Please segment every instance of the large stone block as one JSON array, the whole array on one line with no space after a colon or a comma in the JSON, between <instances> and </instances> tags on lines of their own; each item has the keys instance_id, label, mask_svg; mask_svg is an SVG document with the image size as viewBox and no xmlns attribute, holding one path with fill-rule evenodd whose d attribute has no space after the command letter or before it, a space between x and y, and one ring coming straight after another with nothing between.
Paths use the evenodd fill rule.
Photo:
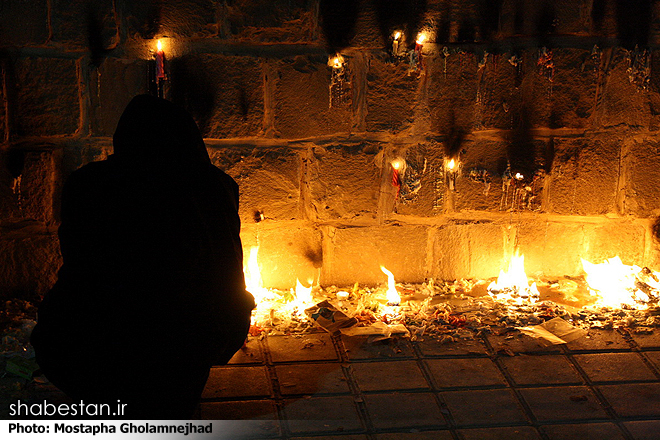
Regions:
<instances>
[{"instance_id":1,"label":"large stone block","mask_svg":"<svg viewBox=\"0 0 660 440\"><path fill-rule=\"evenodd\" d=\"M462 149L465 153L461 156L460 168L456 180L456 191L454 197L456 210L482 210L497 211L508 206L503 198L505 196L502 189L502 177L507 167L507 144L502 141L496 141L476 139L467 141L462 145Z\"/></svg>"},{"instance_id":2,"label":"large stone block","mask_svg":"<svg viewBox=\"0 0 660 440\"><path fill-rule=\"evenodd\" d=\"M465 220L452 223L438 227L433 236L433 251L432 276L437 279L448 280L468 278L488 278L497 276L505 258L505 229L499 224L489 221Z\"/></svg>"},{"instance_id":3,"label":"large stone block","mask_svg":"<svg viewBox=\"0 0 660 440\"><path fill-rule=\"evenodd\" d=\"M384 45L379 24L376 6L371 0L358 0L355 2L359 3L357 16L356 18L354 32L355 34L350 43L354 47L381 49Z\"/></svg>"},{"instance_id":4,"label":"large stone block","mask_svg":"<svg viewBox=\"0 0 660 440\"><path fill-rule=\"evenodd\" d=\"M278 76L276 83L274 116L275 120L275 129L283 138L302 138L337 133L344 133L349 131L351 127L351 109L349 103L329 108L329 89L331 78L331 69L327 64L327 59L323 56L301 56L290 58L281 61L278 66ZM350 60L346 56L347 68L350 72Z\"/></svg>"},{"instance_id":5,"label":"large stone block","mask_svg":"<svg viewBox=\"0 0 660 440\"><path fill-rule=\"evenodd\" d=\"M544 54L540 51L531 51L526 53L522 67L525 72L521 87L522 99L520 120L534 127L567 128L584 128L590 126L596 95L596 87L598 82L600 58L592 56L591 51L575 49L554 49Z\"/></svg>"},{"instance_id":6,"label":"large stone block","mask_svg":"<svg viewBox=\"0 0 660 440\"><path fill-rule=\"evenodd\" d=\"M62 154L61 150L47 144L29 145L13 145L3 156L5 165L0 175L0 193L3 201L0 216L10 221L23 221L27 220L48 223L56 222L58 208L56 202L60 187L60 169Z\"/></svg>"},{"instance_id":7,"label":"large stone block","mask_svg":"<svg viewBox=\"0 0 660 440\"><path fill-rule=\"evenodd\" d=\"M616 211L616 203L621 145L619 137L591 137L572 139L554 138L554 157L549 182L547 208L548 212L573 215L595 215L604 214Z\"/></svg>"},{"instance_id":8,"label":"large stone block","mask_svg":"<svg viewBox=\"0 0 660 440\"><path fill-rule=\"evenodd\" d=\"M294 43L316 41L319 37L317 14L314 2L303 0L240 0L232 2L226 2L218 9L218 17L219 35L223 38L232 39L244 42L263 42L267 43L280 42Z\"/></svg>"},{"instance_id":9,"label":"large stone block","mask_svg":"<svg viewBox=\"0 0 660 440\"><path fill-rule=\"evenodd\" d=\"M446 57L442 54L432 57L427 57L428 68L428 101L432 131L446 135L458 131L470 132L475 126L475 106L478 88L477 75L477 60L475 55L470 53L451 53Z\"/></svg>"},{"instance_id":10,"label":"large stone block","mask_svg":"<svg viewBox=\"0 0 660 440\"><path fill-rule=\"evenodd\" d=\"M430 217L442 213L445 208L446 188L444 173L444 149L441 144L433 143L411 145L400 153L407 163L402 178L402 183L398 199L394 207L395 212L402 215Z\"/></svg>"},{"instance_id":11,"label":"large stone block","mask_svg":"<svg viewBox=\"0 0 660 440\"><path fill-rule=\"evenodd\" d=\"M383 56L371 58L367 81L367 113L366 117L367 131L390 131L396 133L410 127L414 121L414 108L419 87L424 87L424 80L418 78L416 74L408 75L408 63L404 62L396 63L387 62Z\"/></svg>"},{"instance_id":12,"label":"large stone block","mask_svg":"<svg viewBox=\"0 0 660 440\"><path fill-rule=\"evenodd\" d=\"M20 135L66 135L75 133L80 124L81 112L79 98L79 90L77 64L76 60L39 58L22 58L17 60L14 69L16 77L16 83L7 87L15 86L15 102L11 104L14 111L14 131Z\"/></svg>"},{"instance_id":13,"label":"large stone block","mask_svg":"<svg viewBox=\"0 0 660 440\"><path fill-rule=\"evenodd\" d=\"M238 184L240 196L239 211L242 222L249 224L261 220L261 216L269 220L288 220L301 218L301 196L300 192L301 178L301 152L285 148L248 147L222 148L212 147L210 153L213 163L234 178Z\"/></svg>"},{"instance_id":14,"label":"large stone block","mask_svg":"<svg viewBox=\"0 0 660 440\"><path fill-rule=\"evenodd\" d=\"M483 66L477 70L477 83L475 111L475 128L488 128L509 129L513 128L515 115L519 113L522 103L522 97L519 87L523 74L522 69L510 63L511 53L487 54L482 59ZM444 70L444 61L440 61L443 65Z\"/></svg>"},{"instance_id":15,"label":"large stone block","mask_svg":"<svg viewBox=\"0 0 660 440\"><path fill-rule=\"evenodd\" d=\"M641 217L655 216L660 214L660 175L658 171L660 164L660 143L650 138L642 139L635 138L622 141L623 169L625 190L625 197L623 203L624 212Z\"/></svg>"},{"instance_id":16,"label":"large stone block","mask_svg":"<svg viewBox=\"0 0 660 440\"><path fill-rule=\"evenodd\" d=\"M115 48L119 42L119 22L114 0L53 0L50 11L53 36L53 40L70 46L87 47L92 51L92 55L100 55L105 51Z\"/></svg>"},{"instance_id":17,"label":"large stone block","mask_svg":"<svg viewBox=\"0 0 660 440\"><path fill-rule=\"evenodd\" d=\"M252 57L215 55L187 55L171 60L171 95L172 101L182 105L193 115L204 137L213 138L252 136L258 134L262 127L264 110L261 60Z\"/></svg>"},{"instance_id":18,"label":"large stone block","mask_svg":"<svg viewBox=\"0 0 660 440\"><path fill-rule=\"evenodd\" d=\"M351 286L356 282L369 285L381 285L387 283L387 277L380 269L381 264L393 273L397 282L421 282L428 276L427 269L428 234L430 229L426 226L418 226L393 224L387 226L335 227L327 226L323 228L324 234L323 250L324 262L321 281L323 285Z\"/></svg>"},{"instance_id":19,"label":"large stone block","mask_svg":"<svg viewBox=\"0 0 660 440\"><path fill-rule=\"evenodd\" d=\"M108 58L102 63L97 72L98 78L96 85L91 84L98 89L91 96L93 105L92 134L102 136L112 136L116 128L119 118L126 106L134 96L148 92L147 75L147 62L143 60L131 60Z\"/></svg>"},{"instance_id":20,"label":"large stone block","mask_svg":"<svg viewBox=\"0 0 660 440\"><path fill-rule=\"evenodd\" d=\"M138 2L123 2L122 10L125 17L129 35L139 38L152 39L158 34L183 38L211 36L217 34L217 27L216 22L224 18L220 15L221 9L214 0L146 0Z\"/></svg>"},{"instance_id":21,"label":"large stone block","mask_svg":"<svg viewBox=\"0 0 660 440\"><path fill-rule=\"evenodd\" d=\"M12 237L8 234L3 233L0 242L0 299L5 300L11 298L35 299L38 295L42 295L50 289L56 280L57 272L61 264L61 259L59 251L59 243L56 235L33 233L23 236Z\"/></svg>"},{"instance_id":22,"label":"large stone block","mask_svg":"<svg viewBox=\"0 0 660 440\"><path fill-rule=\"evenodd\" d=\"M17 46L40 45L44 44L47 40L49 35L48 12L48 0L42 0L28 1L22 0L5 0L0 7L0 46Z\"/></svg>"},{"instance_id":23,"label":"large stone block","mask_svg":"<svg viewBox=\"0 0 660 440\"><path fill-rule=\"evenodd\" d=\"M584 228L585 232L583 258L594 263L601 263L606 259L618 256L622 259L623 263L630 265L635 264L644 266L645 239L647 231L644 225L629 220L621 219L611 219L598 224L585 224Z\"/></svg>"},{"instance_id":24,"label":"large stone block","mask_svg":"<svg viewBox=\"0 0 660 440\"><path fill-rule=\"evenodd\" d=\"M112 140L106 139L91 138L84 140L68 140L63 145L63 150L62 173L65 178L73 171L90 162L105 160L113 151Z\"/></svg>"},{"instance_id":25,"label":"large stone block","mask_svg":"<svg viewBox=\"0 0 660 440\"><path fill-rule=\"evenodd\" d=\"M339 145L324 147L313 147L309 161L309 171L308 178L311 201L312 215L321 220L375 218L378 207L379 195L381 189L382 167L388 165L382 163L382 155L377 155L378 146L368 144L364 145Z\"/></svg>"},{"instance_id":26,"label":"large stone block","mask_svg":"<svg viewBox=\"0 0 660 440\"><path fill-rule=\"evenodd\" d=\"M317 283L321 267L327 264L327 258L323 251L321 231L308 222L298 222L294 221L274 222L268 220L257 224L250 224L244 223L241 232L241 236L244 252L244 260L246 264L252 247L258 246L258 252L257 256L264 287L286 289L296 287L296 279L300 280L304 285L308 286L312 280Z\"/></svg>"},{"instance_id":27,"label":"large stone block","mask_svg":"<svg viewBox=\"0 0 660 440\"><path fill-rule=\"evenodd\" d=\"M648 94L643 92L640 85L630 79L635 77L632 75L631 66L638 70L643 67L631 63L632 53L620 48L613 48L608 71L598 101L595 124L599 127L616 127L620 126L641 127L648 127L651 121L651 109ZM603 56L610 56L605 52Z\"/></svg>"}]
</instances>

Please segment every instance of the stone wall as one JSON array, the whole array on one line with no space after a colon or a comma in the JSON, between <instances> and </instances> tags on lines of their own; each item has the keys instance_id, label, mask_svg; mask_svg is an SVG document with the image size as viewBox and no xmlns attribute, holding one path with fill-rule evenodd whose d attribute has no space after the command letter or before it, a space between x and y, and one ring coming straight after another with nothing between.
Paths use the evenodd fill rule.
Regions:
<instances>
[{"instance_id":1,"label":"stone wall","mask_svg":"<svg viewBox=\"0 0 660 440\"><path fill-rule=\"evenodd\" d=\"M57 239L59 195L64 178L77 167L112 153L111 137L122 109L134 95L148 91L148 67L158 38L162 39L168 60L167 98L183 105L193 114L205 136L212 160L240 183L244 248L257 245L265 281L271 287L291 287L297 279L320 277L321 284L383 283L380 263L392 271L398 281L495 276L515 247L525 254L527 273L552 277L581 274L580 258L596 261L619 254L625 262L660 268L655 222L660 213L660 120L659 9L651 0L618 1L614 0L419 0L339 2L311 0L172 0L135 2L126 0L5 0L0 9L0 155L0 297L42 295L54 281L60 262ZM392 34L402 31L401 53L413 48L418 31L427 35L419 68L411 72L408 55L391 58ZM346 72L342 98L330 105L331 68L327 59L337 51L344 57ZM400 188L393 186L391 161L405 158ZM447 166L449 158L459 165L451 172Z\"/></svg>"}]
</instances>

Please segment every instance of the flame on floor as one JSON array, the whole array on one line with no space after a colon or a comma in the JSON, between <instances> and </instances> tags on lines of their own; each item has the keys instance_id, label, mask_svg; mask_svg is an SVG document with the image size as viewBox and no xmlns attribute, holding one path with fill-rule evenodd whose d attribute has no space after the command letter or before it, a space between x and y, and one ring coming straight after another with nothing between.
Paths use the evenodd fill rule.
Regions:
<instances>
[{"instance_id":1,"label":"flame on floor","mask_svg":"<svg viewBox=\"0 0 660 440\"><path fill-rule=\"evenodd\" d=\"M388 305L396 305L400 304L401 300L400 296L395 286L395 282L393 274L381 264L380 268L383 273L387 275L388 279L388 286L386 294L387 300Z\"/></svg>"},{"instance_id":2,"label":"flame on floor","mask_svg":"<svg viewBox=\"0 0 660 440\"><path fill-rule=\"evenodd\" d=\"M539 293L535 282L530 283L524 269L524 255L519 255L517 252L510 258L507 270L501 269L497 281L491 283L487 289L489 294L495 299L499 301L512 302L519 304L526 303L535 303L539 298Z\"/></svg>"},{"instance_id":3,"label":"flame on floor","mask_svg":"<svg viewBox=\"0 0 660 440\"><path fill-rule=\"evenodd\" d=\"M648 308L648 302L656 302L660 294L660 273L634 265L630 266L623 263L618 255L599 264L595 264L582 259L582 263L591 293L598 296L598 305L617 308L623 306L639 308Z\"/></svg>"}]
</instances>

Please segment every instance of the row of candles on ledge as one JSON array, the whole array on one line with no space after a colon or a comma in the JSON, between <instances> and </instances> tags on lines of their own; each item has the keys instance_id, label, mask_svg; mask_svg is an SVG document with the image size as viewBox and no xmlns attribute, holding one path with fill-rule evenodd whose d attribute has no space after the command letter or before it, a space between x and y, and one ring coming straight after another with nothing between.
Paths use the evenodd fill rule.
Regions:
<instances>
[{"instance_id":1,"label":"row of candles on ledge","mask_svg":"<svg viewBox=\"0 0 660 440\"><path fill-rule=\"evenodd\" d=\"M398 157L390 162L391 178L391 185L396 188L396 197L398 198L403 181L403 177L407 165L405 159ZM456 179L459 173L462 164L455 158L445 158L443 166L444 170L445 185L453 192L455 189Z\"/></svg>"}]
</instances>

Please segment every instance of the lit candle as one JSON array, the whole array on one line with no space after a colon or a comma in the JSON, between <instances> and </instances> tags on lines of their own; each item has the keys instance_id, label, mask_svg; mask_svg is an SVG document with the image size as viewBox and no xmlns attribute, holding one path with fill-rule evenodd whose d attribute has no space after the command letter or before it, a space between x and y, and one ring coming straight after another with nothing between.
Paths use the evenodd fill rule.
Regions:
<instances>
[{"instance_id":1,"label":"lit candle","mask_svg":"<svg viewBox=\"0 0 660 440\"><path fill-rule=\"evenodd\" d=\"M421 33L419 33L417 38L415 48L415 52L417 53L418 59L419 60L421 60L421 54L423 47L423 43L426 39L426 35Z\"/></svg>"},{"instance_id":2,"label":"lit candle","mask_svg":"<svg viewBox=\"0 0 660 440\"><path fill-rule=\"evenodd\" d=\"M403 159L398 158L391 162L392 170L392 185L396 187L397 191L396 196L398 197L401 187L401 178L400 173L403 167L404 163Z\"/></svg>"},{"instance_id":3,"label":"lit candle","mask_svg":"<svg viewBox=\"0 0 660 440\"><path fill-rule=\"evenodd\" d=\"M401 35L401 33L397 31L394 36L394 40L392 46L392 53L395 58L398 54L399 41L398 41Z\"/></svg>"},{"instance_id":4,"label":"lit candle","mask_svg":"<svg viewBox=\"0 0 660 440\"><path fill-rule=\"evenodd\" d=\"M165 76L164 61L165 57L164 52L162 48L162 43L160 39L157 41L156 64L156 77L157 81L165 80L166 74Z\"/></svg>"}]
</instances>

